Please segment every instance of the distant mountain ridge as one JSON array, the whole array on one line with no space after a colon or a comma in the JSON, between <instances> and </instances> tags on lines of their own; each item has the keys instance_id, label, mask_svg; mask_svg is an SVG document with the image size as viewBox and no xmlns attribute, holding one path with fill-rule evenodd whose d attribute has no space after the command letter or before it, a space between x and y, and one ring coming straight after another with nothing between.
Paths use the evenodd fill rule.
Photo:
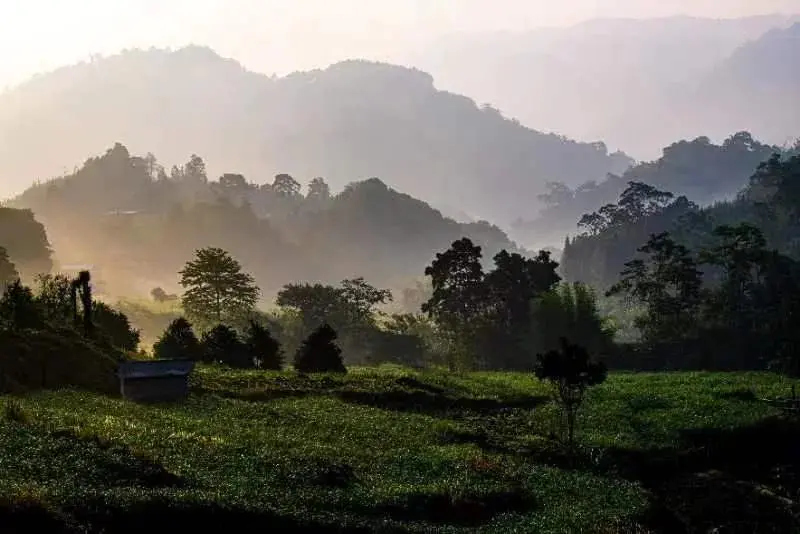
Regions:
<instances>
[{"instance_id":1,"label":"distant mountain ridge","mask_svg":"<svg viewBox=\"0 0 800 534\"><path fill-rule=\"evenodd\" d=\"M20 190L31 181L69 172L74 161L117 139L138 154L151 149L167 162L185 161L191 153L203 154L212 176L235 171L260 184L278 169L304 181L323 175L336 190L349 182L374 176L433 205L451 206L469 216L503 224L537 209L537 197L547 179L576 184L626 170L632 161L622 153L610 154L603 143L578 143L557 135L538 132L506 118L490 107L478 107L470 98L436 90L432 76L415 69L364 61L346 61L323 69L276 78L254 73L204 47L190 47L178 50L131 51L41 75L0 96L0 172L7 194Z\"/></svg>"},{"instance_id":2,"label":"distant mountain ridge","mask_svg":"<svg viewBox=\"0 0 800 534\"><path fill-rule=\"evenodd\" d=\"M480 101L490 101L508 115L547 131L556 131L575 139L603 139L610 147L619 147L640 160L656 159L661 148L676 140L705 135L717 142L742 129L770 143L783 143L787 137L800 136L796 122L779 120L782 109L796 105L790 90L800 90L796 82L783 89L788 69L797 74L798 42L780 38L781 34L794 35L800 15L769 15L721 20L687 17L594 20L564 28L545 28L513 33L461 34L435 40L397 60L416 65L435 75L439 87L468 94ZM721 73L734 71L755 72L752 61L756 56L766 69L761 68L760 84L766 93L764 101L748 101L749 83L737 86L748 78L724 77ZM719 105L713 95L727 91L740 107ZM769 59L783 57L783 64ZM748 108L741 109L741 102L748 102ZM733 87L725 84L735 79Z\"/></svg>"}]
</instances>

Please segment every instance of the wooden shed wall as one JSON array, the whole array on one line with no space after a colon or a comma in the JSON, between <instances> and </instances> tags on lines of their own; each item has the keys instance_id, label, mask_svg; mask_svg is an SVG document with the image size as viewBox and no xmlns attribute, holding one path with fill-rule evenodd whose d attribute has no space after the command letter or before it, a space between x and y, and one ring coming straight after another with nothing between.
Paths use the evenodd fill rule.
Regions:
<instances>
[{"instance_id":1,"label":"wooden shed wall","mask_svg":"<svg viewBox=\"0 0 800 534\"><path fill-rule=\"evenodd\" d=\"M160 402L175 401L185 399L189 394L188 376L163 376L159 377L152 377L130 378L123 379L121 385L121 392L123 397L129 400L140 402Z\"/></svg>"}]
</instances>

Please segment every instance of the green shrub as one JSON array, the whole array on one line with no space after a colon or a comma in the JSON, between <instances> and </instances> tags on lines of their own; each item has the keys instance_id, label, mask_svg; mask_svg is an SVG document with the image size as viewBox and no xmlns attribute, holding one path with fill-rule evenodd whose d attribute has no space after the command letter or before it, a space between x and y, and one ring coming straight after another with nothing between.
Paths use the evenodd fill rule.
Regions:
<instances>
[{"instance_id":1,"label":"green shrub","mask_svg":"<svg viewBox=\"0 0 800 534\"><path fill-rule=\"evenodd\" d=\"M220 324L215 327L203 335L201 344L203 353L203 361L211 363L219 363L236 368L250 368L254 367L254 362L245 345L239 338L235 330L225 325Z\"/></svg>"},{"instance_id":2,"label":"green shrub","mask_svg":"<svg viewBox=\"0 0 800 534\"><path fill-rule=\"evenodd\" d=\"M310 334L298 350L295 358L294 367L299 373L347 373L341 357L341 350L336 344L337 333L331 326L324 324Z\"/></svg>"},{"instance_id":3,"label":"green shrub","mask_svg":"<svg viewBox=\"0 0 800 534\"><path fill-rule=\"evenodd\" d=\"M267 328L255 321L251 321L247 331L245 341L249 354L259 368L267 370L281 370L283 366L283 358L280 343L275 339Z\"/></svg>"}]
</instances>

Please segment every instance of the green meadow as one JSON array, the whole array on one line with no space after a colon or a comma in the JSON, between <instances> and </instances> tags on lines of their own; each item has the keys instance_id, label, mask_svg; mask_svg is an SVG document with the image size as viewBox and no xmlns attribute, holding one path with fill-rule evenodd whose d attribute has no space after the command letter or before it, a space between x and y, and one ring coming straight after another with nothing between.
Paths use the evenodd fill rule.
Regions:
<instances>
[{"instance_id":1,"label":"green meadow","mask_svg":"<svg viewBox=\"0 0 800 534\"><path fill-rule=\"evenodd\" d=\"M611 374L607 382L590 391L579 420L579 448L570 454L559 442L560 420L547 385L525 373L455 373L389 367L352 369L346 376L307 376L201 367L194 373L191 397L185 404L150 406L83 392L63 390L0 398L4 406L0 428L0 521L13 531L15 525L55 532L139 532L178 521L189 529L292 532L693 532L723 526L744 533L747 525L760 525L758 532L788 532L795 523L797 489L789 482L800 433L795 422L759 399L786 395L792 383L777 375L762 373L707 373Z\"/></svg>"}]
</instances>

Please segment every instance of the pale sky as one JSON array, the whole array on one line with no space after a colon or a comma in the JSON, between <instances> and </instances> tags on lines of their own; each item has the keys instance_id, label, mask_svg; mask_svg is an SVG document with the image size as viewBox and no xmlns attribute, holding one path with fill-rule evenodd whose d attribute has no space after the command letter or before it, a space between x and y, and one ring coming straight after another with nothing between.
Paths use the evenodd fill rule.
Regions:
<instances>
[{"instance_id":1,"label":"pale sky","mask_svg":"<svg viewBox=\"0 0 800 534\"><path fill-rule=\"evenodd\" d=\"M541 26L567 25L591 18L608 17L657 17L681 14L725 18L772 13L800 13L800 0L164 0L0 0L0 87L20 82L32 74L86 59L92 54L111 54L125 48L176 47L192 43L210 46L223 55L235 58L251 69L263 72L283 74L289 71L325 66L333 62L352 57L382 58L401 45L436 34L456 31L517 30Z\"/></svg>"}]
</instances>

